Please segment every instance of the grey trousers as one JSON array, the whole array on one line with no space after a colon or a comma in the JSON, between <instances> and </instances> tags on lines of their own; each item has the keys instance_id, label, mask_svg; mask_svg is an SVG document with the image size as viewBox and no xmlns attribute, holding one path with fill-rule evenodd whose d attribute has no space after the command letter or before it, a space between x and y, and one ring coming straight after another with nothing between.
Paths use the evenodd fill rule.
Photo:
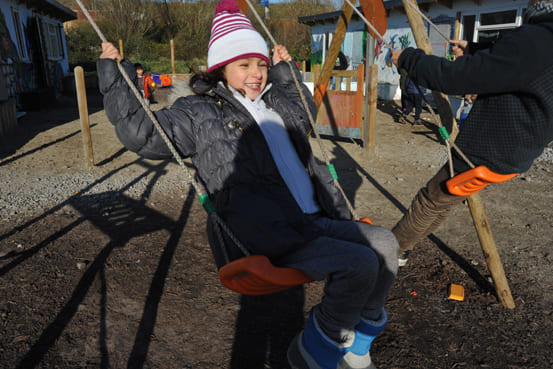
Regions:
<instances>
[{"instance_id":1,"label":"grey trousers","mask_svg":"<svg viewBox=\"0 0 553 369\"><path fill-rule=\"evenodd\" d=\"M392 231L397 238L400 246L400 253L404 251L412 250L415 245L439 227L439 226L449 215L453 209L466 198L452 195L447 190L446 183L449 178L448 163L438 171L438 172L416 195L408 211L394 227Z\"/></svg>"},{"instance_id":2,"label":"grey trousers","mask_svg":"<svg viewBox=\"0 0 553 369\"><path fill-rule=\"evenodd\" d=\"M398 244L393 234L385 228L358 222L334 220L323 217L315 217L313 223L320 233L320 237L308 243L300 249L279 260L279 264L299 269L315 280L326 280L322 301L314 308L313 313L322 331L331 339L341 343L353 340L355 327L361 319L376 320L380 317L387 293L393 282L397 273L398 265L397 258Z\"/></svg>"}]
</instances>

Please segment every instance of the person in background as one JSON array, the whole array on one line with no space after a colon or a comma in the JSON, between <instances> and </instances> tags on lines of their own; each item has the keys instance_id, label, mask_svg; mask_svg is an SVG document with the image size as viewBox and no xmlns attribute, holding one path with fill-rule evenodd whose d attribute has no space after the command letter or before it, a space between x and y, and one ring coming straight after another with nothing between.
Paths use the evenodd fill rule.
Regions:
<instances>
[{"instance_id":1,"label":"person in background","mask_svg":"<svg viewBox=\"0 0 553 369\"><path fill-rule=\"evenodd\" d=\"M150 104L150 98L152 95L151 89L156 85L150 75L145 73L143 68L140 63L135 63L134 65L136 73L137 78L136 85L137 88L141 93L146 102L147 106L151 105Z\"/></svg>"},{"instance_id":2,"label":"person in background","mask_svg":"<svg viewBox=\"0 0 553 369\"><path fill-rule=\"evenodd\" d=\"M475 166L483 165L495 173L504 174L522 173L528 170L533 162L553 139L553 49L543 45L553 45L553 0L531 0L525 13L523 25L506 34L492 44L480 45L462 40L450 41L454 46L452 51L458 58L454 61L427 54L422 50L412 48L392 50L392 60L399 70L404 69L414 82L427 88L453 95L477 94L472 107L456 139L456 144ZM450 179L447 163L417 194L407 212L392 230L400 242L399 265L406 265L410 249L440 226L455 207L463 201L464 197L450 194L445 183ZM455 175L471 169L467 163L454 151L453 160Z\"/></svg>"},{"instance_id":3,"label":"person in background","mask_svg":"<svg viewBox=\"0 0 553 369\"><path fill-rule=\"evenodd\" d=\"M411 79L406 73L401 73L400 81L401 95L402 111L398 122L405 124L410 123L408 117L411 113L414 107L414 121L411 125L421 125L423 124L420 117L422 110L422 98L417 87Z\"/></svg>"},{"instance_id":4,"label":"person in background","mask_svg":"<svg viewBox=\"0 0 553 369\"><path fill-rule=\"evenodd\" d=\"M464 96L463 100L463 104L461 109L459 121L458 126L458 128L461 128L469 113L472 107L474 99L476 98L476 96L471 94L468 94Z\"/></svg>"}]
</instances>

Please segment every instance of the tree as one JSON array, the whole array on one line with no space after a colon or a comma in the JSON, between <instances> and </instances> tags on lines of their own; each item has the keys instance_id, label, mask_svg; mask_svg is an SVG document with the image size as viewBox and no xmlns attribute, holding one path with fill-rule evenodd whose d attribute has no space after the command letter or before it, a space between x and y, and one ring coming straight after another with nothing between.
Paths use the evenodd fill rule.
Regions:
<instances>
[{"instance_id":1,"label":"tree","mask_svg":"<svg viewBox=\"0 0 553 369\"><path fill-rule=\"evenodd\" d=\"M148 61L157 61L164 56L169 56L168 42L173 38L175 47L175 59L188 61L193 67L206 63L207 51L214 11L218 1L212 0L157 1L147 0L83 0L89 10L93 9L97 17L97 23L107 39L115 43L119 40L123 41L125 56L135 60ZM298 17L333 11L331 0L292 0L270 5L270 18L264 21L276 41L286 46L293 57L299 60L310 60L311 44L310 27L298 23ZM82 58L95 61L101 51L99 39L95 43L90 35L92 28L87 23L76 27L72 27L67 34L70 63L83 62ZM255 27L264 37L268 38L250 10L248 15ZM258 3L253 5L259 14L263 16L264 12ZM59 0L63 2L72 3L71 8L77 10L73 0Z\"/></svg>"}]
</instances>

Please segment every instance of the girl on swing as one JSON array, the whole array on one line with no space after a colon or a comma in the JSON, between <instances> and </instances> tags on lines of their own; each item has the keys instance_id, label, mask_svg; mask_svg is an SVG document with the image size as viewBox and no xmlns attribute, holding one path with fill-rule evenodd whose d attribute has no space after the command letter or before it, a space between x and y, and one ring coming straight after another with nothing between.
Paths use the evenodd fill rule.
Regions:
<instances>
[{"instance_id":1,"label":"girl on swing","mask_svg":"<svg viewBox=\"0 0 553 369\"><path fill-rule=\"evenodd\" d=\"M299 269L314 280L327 280L322 301L312 309L304 330L289 344L288 359L293 368L325 369L348 368L374 368L369 353L371 342L386 325L385 298L397 272L398 245L394 235L385 228L353 221L341 193L334 185L328 169L314 158L307 138L310 130L308 116L295 85L289 63L292 59L284 46L274 47L271 67L266 42L239 9L234 0L222 0L216 7L208 50L208 71L193 76L189 84L196 94L180 98L169 108L156 111L155 116L182 156L191 158L200 180L205 187L218 214L252 254L267 255L274 265ZM121 56L112 43L102 43L103 51L97 64L98 75L106 113L122 143L130 150L148 159L170 159L171 153L119 72L117 61L134 76L133 64ZM301 84L314 117L316 110L309 91ZM212 229L207 228L211 244L216 241ZM294 67L294 72L299 79L299 71ZM239 251L230 258L241 256Z\"/></svg>"}]
</instances>

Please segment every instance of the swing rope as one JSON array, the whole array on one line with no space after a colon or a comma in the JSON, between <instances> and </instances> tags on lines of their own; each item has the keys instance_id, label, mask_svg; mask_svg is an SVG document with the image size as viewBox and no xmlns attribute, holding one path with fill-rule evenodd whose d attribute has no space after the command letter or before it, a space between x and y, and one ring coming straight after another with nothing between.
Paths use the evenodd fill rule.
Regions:
<instances>
[{"instance_id":1,"label":"swing rope","mask_svg":"<svg viewBox=\"0 0 553 369\"><path fill-rule=\"evenodd\" d=\"M357 215L352 205L338 181L338 176L334 166L330 161L326 150L323 144L319 134L316 128L316 124L309 108L309 106L297 77L294 72L292 61L286 61L290 69L295 85L308 116L310 125L313 133L314 133L325 163L333 179L334 185L339 189L354 220L358 221L360 219ZM245 0L257 20L260 24L270 40L274 47L278 45L278 44L263 21L258 13L249 0Z\"/></svg>"},{"instance_id":2,"label":"swing rope","mask_svg":"<svg viewBox=\"0 0 553 369\"><path fill-rule=\"evenodd\" d=\"M222 228L227 235L247 257L250 253L244 245L237 238L215 211L215 209L203 187L199 182L195 180L191 173L186 166L182 158L156 118L150 108L146 103L143 97L134 84L118 60L117 60L117 66L121 74L133 93L140 103L153 123L158 132L179 165L183 170L185 174L185 184L192 185L198 195L198 199L214 223ZM100 38L104 43L108 42L86 8L80 0L75 0ZM216 229L217 236L220 241L224 239L218 227L214 227ZM223 251L227 262L229 261L226 250Z\"/></svg>"}]
</instances>

